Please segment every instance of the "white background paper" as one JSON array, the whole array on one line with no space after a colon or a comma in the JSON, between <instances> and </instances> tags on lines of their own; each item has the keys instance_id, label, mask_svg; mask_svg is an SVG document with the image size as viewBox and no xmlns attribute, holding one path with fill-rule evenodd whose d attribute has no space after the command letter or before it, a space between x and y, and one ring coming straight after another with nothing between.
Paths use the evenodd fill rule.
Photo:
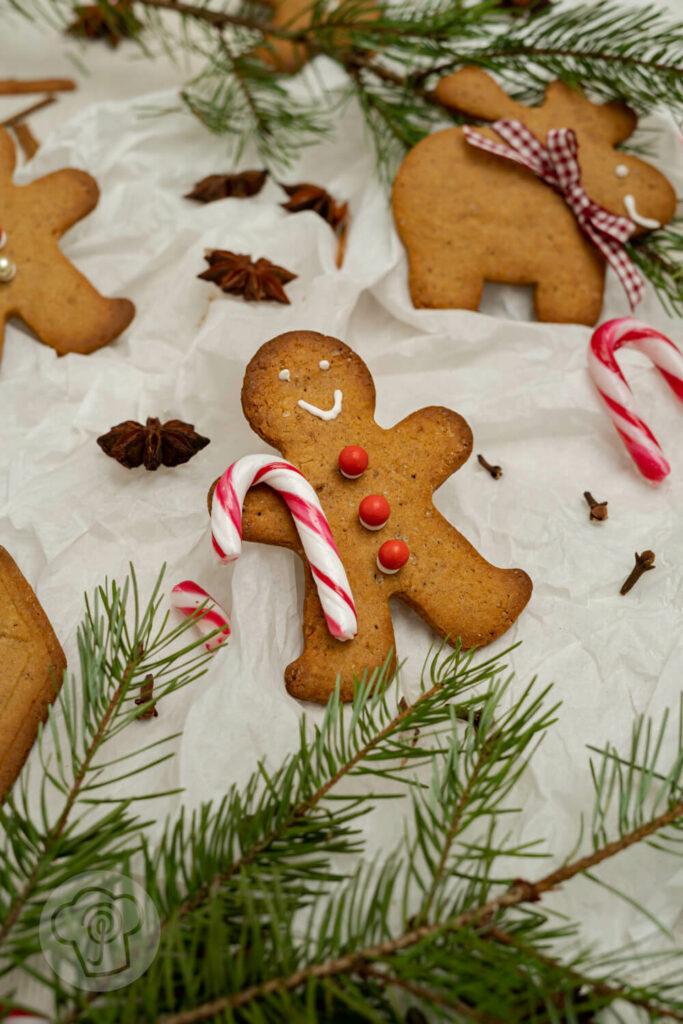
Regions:
<instances>
[{"instance_id":1,"label":"white background paper","mask_svg":"<svg viewBox=\"0 0 683 1024\"><path fill-rule=\"evenodd\" d=\"M154 784L185 787L184 796L169 798L157 813L222 795L229 783L244 780L264 754L274 762L295 744L302 707L284 691L283 667L299 653L302 573L290 552L248 545L233 569L217 566L209 540L205 495L210 482L240 455L266 450L242 417L240 391L245 364L263 342L287 329L314 329L345 339L363 356L376 380L378 423L387 427L423 405L444 404L463 414L473 428L476 450L505 467L496 483L472 459L437 492L436 505L487 559L502 567L524 567L535 583L531 602L514 628L489 650L524 641L511 659L520 690L534 673L563 701L557 722L521 786L523 838L548 837L548 848L560 857L574 845L581 813L590 814L593 799L585 744L627 743L634 714L656 715L678 703L683 665L683 409L645 359L628 351L619 357L640 407L673 465L669 479L655 489L638 475L586 376L587 327L530 323L530 291L487 285L481 312L414 310L406 289L406 258L393 226L387 196L373 175L373 155L359 114L348 112L335 140L308 151L282 181L314 181L350 204L352 221L344 267L336 271L333 232L314 212L290 216L278 206L286 197L271 178L258 197L200 206L181 197L203 175L230 170L223 145L185 112L149 118L142 108L174 105L176 87L139 100L114 98L181 81L182 71L97 47L85 51L94 76L31 124L44 143L31 164L17 171L18 183L66 166L85 168L97 178L103 195L96 210L64 236L63 250L105 294L130 297L138 314L121 340L90 356L58 357L17 324L8 325L0 376L0 537L36 590L75 669L75 636L86 592L106 577L123 577L132 560L146 588L166 560L168 584L192 577L231 609L234 634L203 679L164 704L159 718L130 729L121 748L183 728L176 758L155 775ZM213 442L187 465L174 470L128 471L103 455L94 440L113 424L150 415L190 421ZM287 288L292 306L247 303L198 280L204 249L216 247L267 257L299 275ZM683 891L683 873L676 860L637 850L612 863L609 879L640 898L666 925L677 924ZM641 914L580 882L554 902L584 922L586 937L604 944L641 940L653 930ZM26 29L0 38L2 75L74 73L64 55L71 46L55 36ZM683 195L682 141L671 115L664 110L642 122L655 162ZM409 697L433 636L412 612L395 607L396 638ZM650 287L637 315L683 344L680 321L668 320ZM658 564L626 598L617 594L638 550L654 548ZM392 810L374 819L368 846L386 848L401 835L401 818ZM602 319L627 314L625 295L610 272ZM609 521L591 525L582 492L609 500ZM323 63L317 70L332 83L337 71ZM7 115L23 103L15 97L2 103ZM260 166L250 152L239 167Z\"/></svg>"}]
</instances>

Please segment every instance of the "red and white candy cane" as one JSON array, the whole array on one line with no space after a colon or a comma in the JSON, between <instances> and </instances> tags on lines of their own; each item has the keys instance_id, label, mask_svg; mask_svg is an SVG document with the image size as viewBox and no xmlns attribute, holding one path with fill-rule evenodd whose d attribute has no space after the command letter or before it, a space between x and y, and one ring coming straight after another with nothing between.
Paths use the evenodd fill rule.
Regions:
<instances>
[{"instance_id":1,"label":"red and white candy cane","mask_svg":"<svg viewBox=\"0 0 683 1024\"><path fill-rule=\"evenodd\" d=\"M658 331L637 319L628 317L609 321L599 327L592 336L589 348L589 374L607 406L616 429L641 473L649 480L659 482L669 474L670 466L653 434L637 413L632 392L616 361L614 353L624 345L628 345L647 355L679 400L683 401L683 355L673 342Z\"/></svg>"},{"instance_id":2,"label":"red and white candy cane","mask_svg":"<svg viewBox=\"0 0 683 1024\"><path fill-rule=\"evenodd\" d=\"M230 625L228 616L218 603L201 587L192 581L187 580L176 585L171 591L171 606L187 617L195 618L194 626L202 637L214 633L205 644L206 649L211 651L221 646L230 636Z\"/></svg>"},{"instance_id":3,"label":"red and white candy cane","mask_svg":"<svg viewBox=\"0 0 683 1024\"><path fill-rule=\"evenodd\" d=\"M288 462L266 455L250 455L234 462L219 479L214 494L211 520L213 546L224 561L233 561L240 555L242 532L242 508L247 491L256 484L266 484L280 494L291 512L314 579L329 631L338 640L349 640L356 636L358 630L356 612L350 586L327 520L314 489L299 470Z\"/></svg>"}]
</instances>

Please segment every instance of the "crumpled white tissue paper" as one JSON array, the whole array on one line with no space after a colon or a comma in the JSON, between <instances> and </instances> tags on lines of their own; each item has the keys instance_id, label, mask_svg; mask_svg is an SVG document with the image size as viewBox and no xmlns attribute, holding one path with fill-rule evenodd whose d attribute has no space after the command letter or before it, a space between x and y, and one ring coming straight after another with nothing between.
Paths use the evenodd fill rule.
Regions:
<instances>
[{"instance_id":1,"label":"crumpled white tissue paper","mask_svg":"<svg viewBox=\"0 0 683 1024\"><path fill-rule=\"evenodd\" d=\"M440 403L461 412L474 430L474 449L505 468L496 482L472 459L437 491L436 505L488 560L499 566L525 568L535 584L532 599L515 626L486 653L523 641L508 659L518 675L509 699L536 674L563 704L522 783L519 836L548 839L547 849L560 858L571 849L593 799L586 744L627 743L634 714L659 715L666 706L677 708L683 672L683 410L647 360L626 350L619 358L643 413L672 463L671 477L655 489L640 478L588 379L586 354L591 332L587 327L530 322L530 290L487 285L481 312L415 310L407 289L407 265L359 112L347 111L335 140L305 151L284 180L317 182L350 205L352 219L344 267L335 269L336 241L329 226L313 212L289 215L278 205L287 198L271 177L258 197L199 205L182 197L199 178L230 169L223 144L186 113L142 117L141 108L174 105L174 95L163 92L137 101L100 103L58 127L16 179L21 183L65 166L85 168L97 178L102 192L98 208L64 237L63 250L104 294L130 297L137 305L137 317L121 339L93 355L58 357L15 322L8 326L0 379L0 538L37 591L75 671L77 630L84 596L107 577L123 577L134 561L144 592L167 561L167 586L191 577L231 610L233 632L228 646L215 655L206 676L164 703L159 718L141 723L129 744L182 729L174 758L139 786L184 787L184 793L155 804L155 817L222 795L231 783L244 781L262 756L274 763L296 744L300 716L320 719L322 708L301 706L284 691L283 669L301 650L302 573L294 554L248 544L234 567L220 567L210 545L205 492L233 459L267 449L244 420L239 395L245 366L260 344L288 329L320 330L349 342L367 362L377 385L377 422L388 427L418 407ZM149 416L186 419L212 442L189 463L175 470L129 471L103 455L94 440L117 422ZM249 304L197 279L206 247L268 257L299 275L286 289L292 305ZM683 872L674 859L638 850L612 862L610 880L640 898L666 925L675 926L683 895ZM653 926L632 908L581 882L553 903L584 922L585 935L607 945L645 939ZM394 615L405 690L414 697L425 653L436 638L413 613L398 605ZM683 193L682 144L672 117L663 111L645 121L654 161ZM375 817L368 850L386 849L401 836L402 819L393 806ZM681 343L681 322L667 318L650 286L637 315ZM639 550L654 548L657 565L626 598L617 593ZM610 271L602 319L627 314L625 295ZM609 521L591 525L582 494L587 489L609 502ZM240 167L260 166L249 151ZM550 870L549 860L519 870Z\"/></svg>"}]
</instances>

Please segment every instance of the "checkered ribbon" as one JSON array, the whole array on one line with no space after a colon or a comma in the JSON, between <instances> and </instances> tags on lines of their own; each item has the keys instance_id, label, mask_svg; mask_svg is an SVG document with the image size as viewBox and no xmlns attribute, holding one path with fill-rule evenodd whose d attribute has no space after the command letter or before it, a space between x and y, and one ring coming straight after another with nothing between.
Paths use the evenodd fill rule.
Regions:
<instances>
[{"instance_id":1,"label":"checkered ribbon","mask_svg":"<svg viewBox=\"0 0 683 1024\"><path fill-rule=\"evenodd\" d=\"M642 298L644 283L643 278L622 247L636 229L636 224L627 217L615 215L589 198L581 183L581 173L578 157L578 145L575 133L570 129L553 129L547 133L547 145L543 146L523 123L512 119L494 121L492 127L509 145L504 145L484 136L467 125L463 130L467 141L478 148L516 162L536 174L562 195L575 216L580 228L591 240L614 269L625 291L632 311Z\"/></svg>"}]
</instances>

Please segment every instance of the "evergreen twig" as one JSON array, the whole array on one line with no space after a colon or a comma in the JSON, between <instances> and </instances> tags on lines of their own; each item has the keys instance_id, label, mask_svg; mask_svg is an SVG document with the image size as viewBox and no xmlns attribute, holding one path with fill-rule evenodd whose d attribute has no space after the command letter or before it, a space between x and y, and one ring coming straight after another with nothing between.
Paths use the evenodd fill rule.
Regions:
<instances>
[{"instance_id":1,"label":"evergreen twig","mask_svg":"<svg viewBox=\"0 0 683 1024\"><path fill-rule=\"evenodd\" d=\"M181 631L158 628L159 600L142 609L135 594L133 623L126 612L128 589L112 585L98 595L105 614L89 603L80 638L85 687L80 697L73 680L62 690L63 740L52 724L40 740L46 779L65 796L53 823L33 820L25 782L0 811L0 894L5 930L0 939L6 969L25 970L56 992L56 1019L71 1024L136 1024L142 1019L172 1024L218 1019L239 1022L398 1021L392 993L403 993L441 1019L512 1024L588 1020L604 1008L623 1001L656 1019L683 1020L683 984L678 980L644 985L627 981L609 960L586 951L567 957L562 943L576 934L576 926L551 926L542 908L545 895L581 876L599 881L594 872L620 852L646 842L677 853L683 828L683 753L677 749L672 765L663 764L668 716L657 728L639 718L626 756L607 746L592 767L596 792L592 851L570 854L562 864L532 880L494 876L499 859L539 857L534 844L496 839L496 829L536 744L553 724L555 709L532 686L515 696L498 657L477 664L473 652L438 653L412 705L399 700L386 668L361 681L352 707L345 710L335 692L318 726L302 724L298 749L274 770L262 763L244 787L233 787L216 808L208 805L167 825L158 847L149 846L146 821L126 818L127 800L118 799L109 815L86 828L81 806L103 771L122 760L100 761L95 751L145 709L133 702L151 667L155 670L155 702L196 675L191 647L169 654ZM51 977L26 961L38 949L36 909L57 880L104 865L124 871L134 850L144 854L146 886L163 923L158 951L146 974L122 991L65 995ZM348 856L363 851L360 821L386 797L398 798L412 793L404 841L373 867L350 872ZM364 791L341 785L355 778L371 783ZM119 782L137 772L134 766L119 776ZM56 746L49 758L47 734ZM54 850L43 855L51 836Z\"/></svg>"}]
</instances>

